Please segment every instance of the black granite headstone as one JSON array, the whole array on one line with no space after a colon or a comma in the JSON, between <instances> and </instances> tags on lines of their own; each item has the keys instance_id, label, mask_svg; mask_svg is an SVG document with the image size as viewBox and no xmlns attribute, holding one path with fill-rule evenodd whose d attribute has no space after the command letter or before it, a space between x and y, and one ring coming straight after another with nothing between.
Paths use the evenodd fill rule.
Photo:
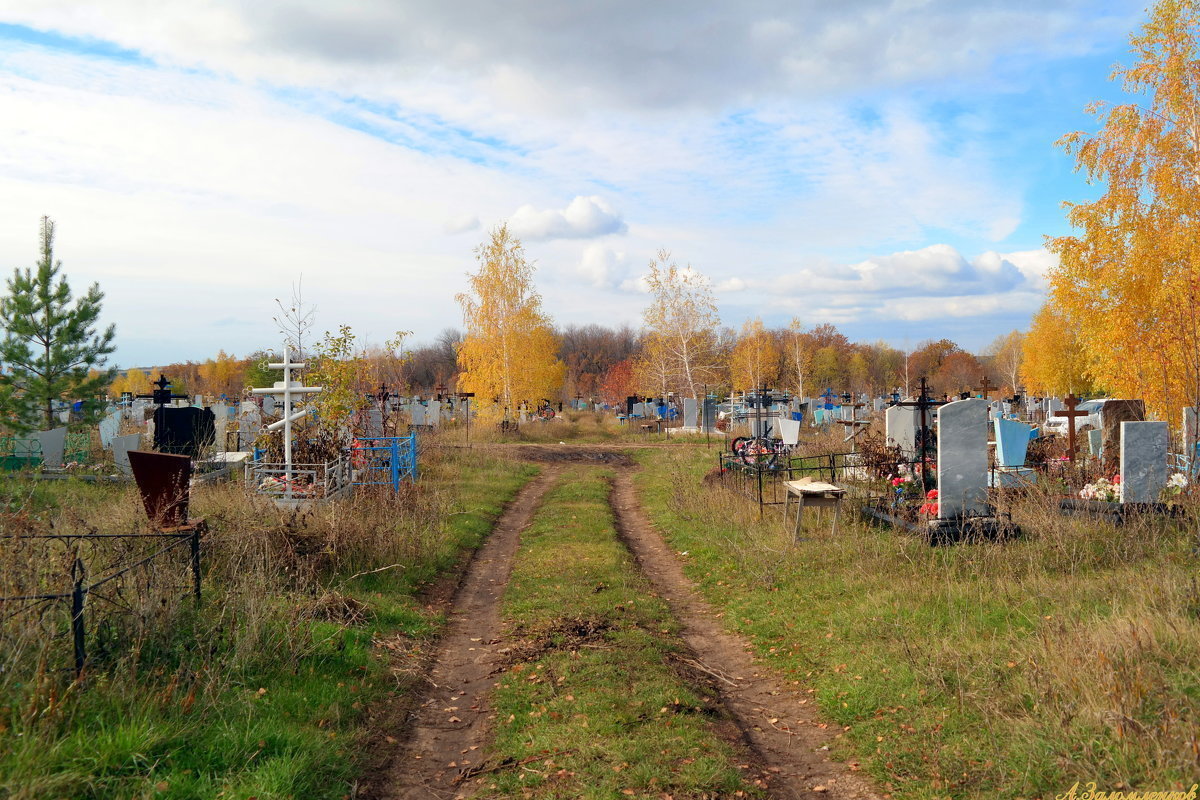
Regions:
<instances>
[{"instance_id":1,"label":"black granite headstone","mask_svg":"<svg viewBox=\"0 0 1200 800\"><path fill-rule=\"evenodd\" d=\"M177 408L159 405L154 414L154 446L159 452L187 456L196 458L202 448L212 445L215 441L215 416L211 410L192 407Z\"/></svg>"}]
</instances>

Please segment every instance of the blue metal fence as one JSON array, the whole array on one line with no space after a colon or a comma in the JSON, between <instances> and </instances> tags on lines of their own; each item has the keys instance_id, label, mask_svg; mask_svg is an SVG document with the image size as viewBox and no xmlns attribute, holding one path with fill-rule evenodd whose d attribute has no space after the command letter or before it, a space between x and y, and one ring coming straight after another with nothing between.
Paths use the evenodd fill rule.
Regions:
<instances>
[{"instance_id":1,"label":"blue metal fence","mask_svg":"<svg viewBox=\"0 0 1200 800\"><path fill-rule=\"evenodd\" d=\"M351 448L351 461L355 474L354 485L390 485L397 491L404 480L415 482L418 476L418 454L416 433L405 436L356 439Z\"/></svg>"}]
</instances>

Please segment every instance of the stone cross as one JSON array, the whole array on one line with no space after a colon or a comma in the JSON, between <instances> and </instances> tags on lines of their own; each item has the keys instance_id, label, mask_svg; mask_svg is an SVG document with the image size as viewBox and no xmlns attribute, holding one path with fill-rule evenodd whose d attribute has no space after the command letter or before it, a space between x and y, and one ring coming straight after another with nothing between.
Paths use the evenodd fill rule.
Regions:
<instances>
[{"instance_id":1,"label":"stone cross","mask_svg":"<svg viewBox=\"0 0 1200 800\"><path fill-rule=\"evenodd\" d=\"M282 419L267 426L268 431L283 429L285 460L285 472L288 482L288 490L289 497L291 492L292 466L292 423L305 417L309 413L307 409L293 413L293 398L322 391L323 387L305 387L300 383L291 381L292 369L303 369L306 364L291 361L289 348L285 344L282 362L268 364L269 369L282 369L284 380L269 388L253 388L252 393L262 395L282 395L284 402L284 414Z\"/></svg>"}]
</instances>

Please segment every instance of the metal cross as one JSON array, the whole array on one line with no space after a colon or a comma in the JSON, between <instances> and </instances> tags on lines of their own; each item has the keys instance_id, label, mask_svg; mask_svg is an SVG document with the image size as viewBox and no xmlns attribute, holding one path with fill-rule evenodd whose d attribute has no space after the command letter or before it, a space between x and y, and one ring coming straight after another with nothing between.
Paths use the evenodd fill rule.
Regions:
<instances>
[{"instance_id":1,"label":"metal cross","mask_svg":"<svg viewBox=\"0 0 1200 800\"><path fill-rule=\"evenodd\" d=\"M287 496L292 497L292 423L305 417L308 413L308 408L293 413L293 397L321 392L324 387L306 387L291 380L292 369L304 369L305 363L292 362L288 345L284 345L284 356L281 362L266 365L271 369L283 369L284 381L275 383L273 388L253 388L252 393L262 395L282 395L284 399L284 413L283 418L267 426L268 431L283 429L284 435L285 471L287 482Z\"/></svg>"}]
</instances>

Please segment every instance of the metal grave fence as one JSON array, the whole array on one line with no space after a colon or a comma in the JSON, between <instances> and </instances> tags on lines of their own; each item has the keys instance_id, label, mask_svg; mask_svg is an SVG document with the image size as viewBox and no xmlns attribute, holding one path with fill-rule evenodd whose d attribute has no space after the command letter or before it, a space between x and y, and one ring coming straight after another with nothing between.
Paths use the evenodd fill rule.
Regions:
<instances>
[{"instance_id":1,"label":"metal grave fence","mask_svg":"<svg viewBox=\"0 0 1200 800\"><path fill-rule=\"evenodd\" d=\"M405 436L356 439L350 450L355 486L390 485L394 491L399 491L400 484L406 480L416 482L418 475L418 449L416 432Z\"/></svg>"}]
</instances>

